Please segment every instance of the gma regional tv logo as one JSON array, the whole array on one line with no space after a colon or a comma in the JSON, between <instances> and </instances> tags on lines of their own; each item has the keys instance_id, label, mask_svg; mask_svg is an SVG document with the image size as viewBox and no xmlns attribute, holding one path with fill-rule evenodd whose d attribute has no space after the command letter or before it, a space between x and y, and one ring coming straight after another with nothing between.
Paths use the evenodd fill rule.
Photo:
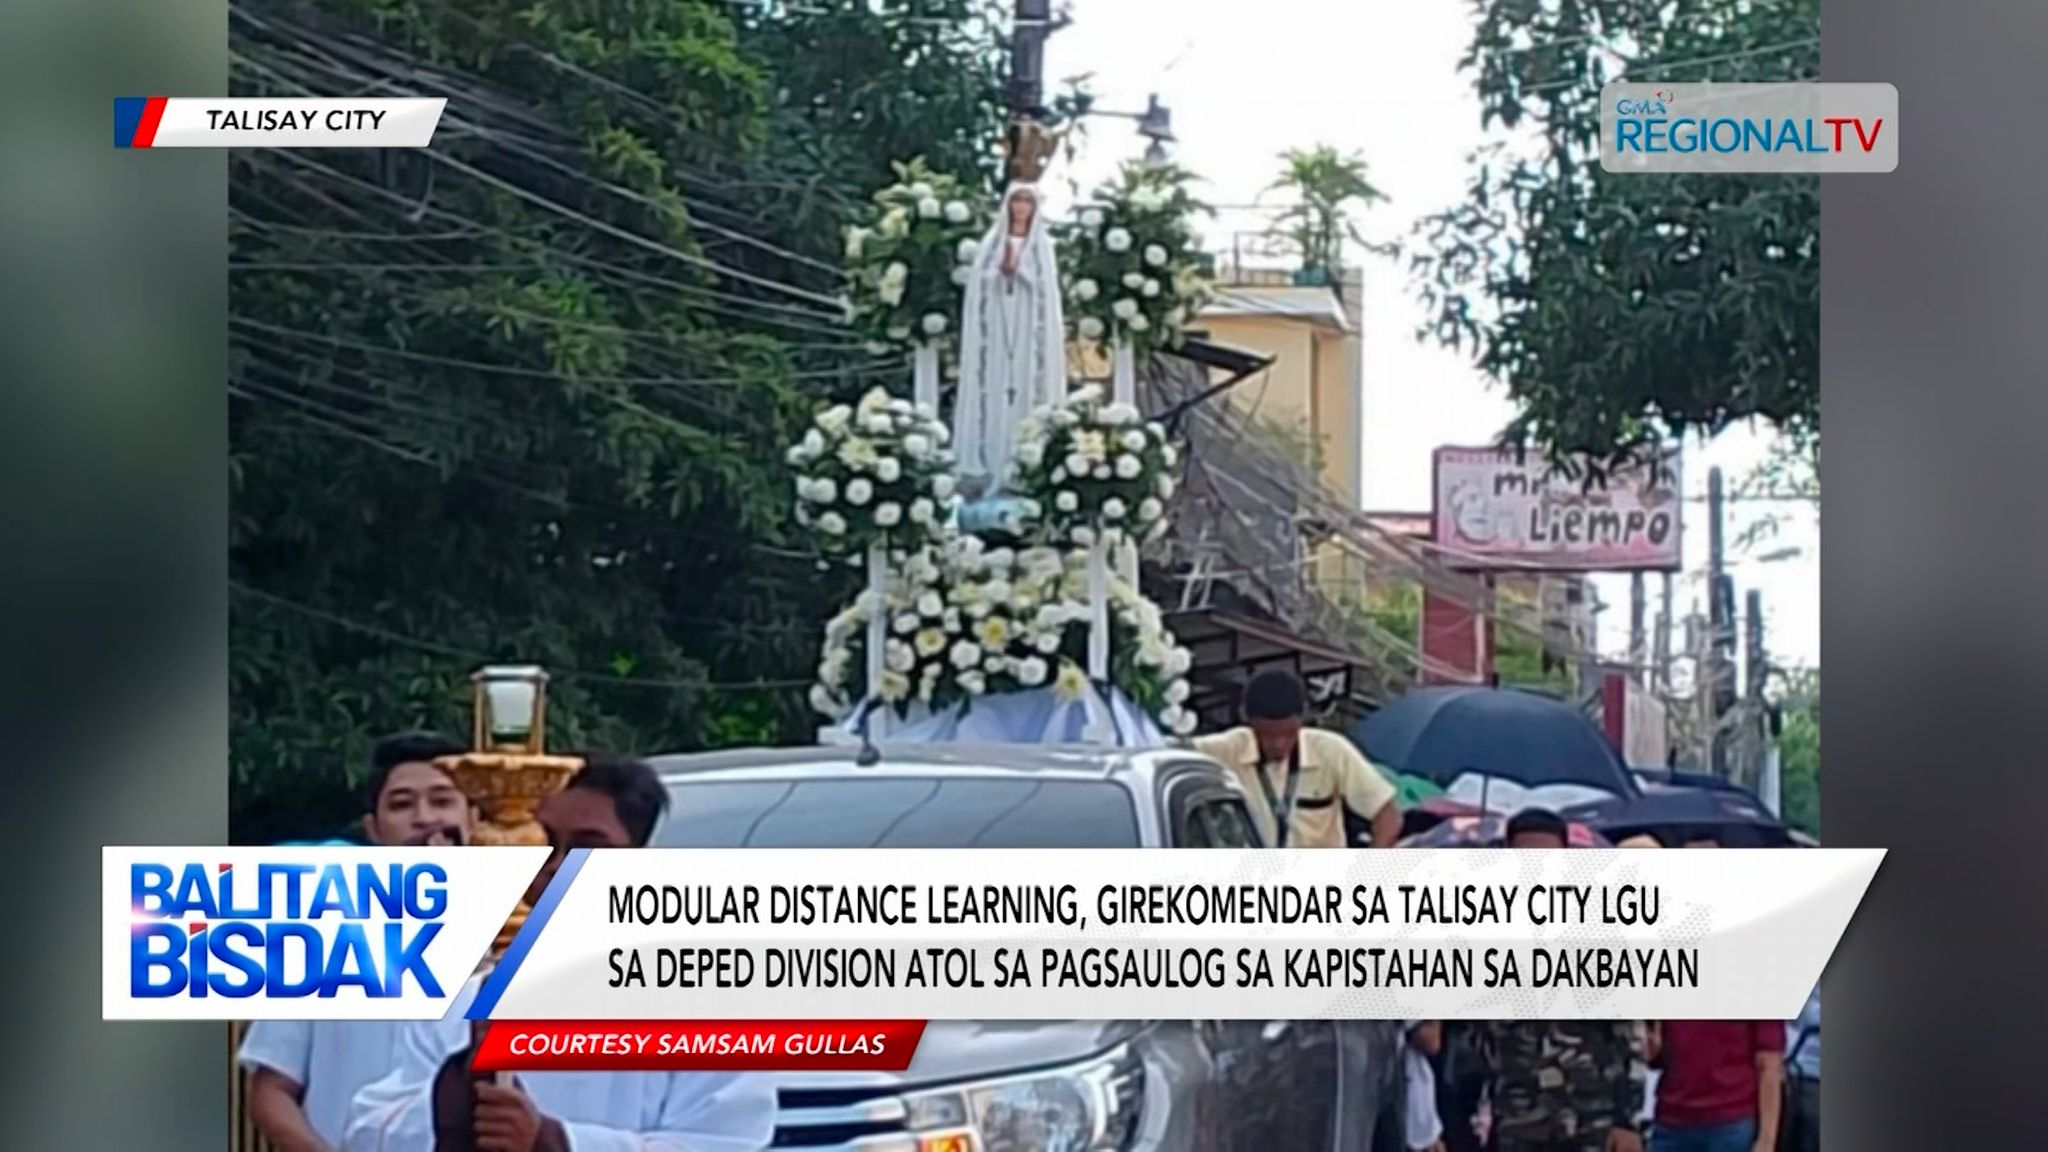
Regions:
<instances>
[{"instance_id":1,"label":"gma regional tv logo","mask_svg":"<svg viewBox=\"0 0 2048 1152\"><path fill-rule=\"evenodd\" d=\"M441 1017L473 972L548 853L545 848L341 848L174 849L108 848L103 853L103 1017L110 1019L424 1019Z\"/></svg>"},{"instance_id":2,"label":"gma regional tv logo","mask_svg":"<svg viewBox=\"0 0 2048 1152\"><path fill-rule=\"evenodd\" d=\"M1680 84L1616 83L1604 87L1601 98L1601 155L1603 168L1610 173L1887 173L1898 164L1898 95L1890 84L1785 83Z\"/></svg>"}]
</instances>

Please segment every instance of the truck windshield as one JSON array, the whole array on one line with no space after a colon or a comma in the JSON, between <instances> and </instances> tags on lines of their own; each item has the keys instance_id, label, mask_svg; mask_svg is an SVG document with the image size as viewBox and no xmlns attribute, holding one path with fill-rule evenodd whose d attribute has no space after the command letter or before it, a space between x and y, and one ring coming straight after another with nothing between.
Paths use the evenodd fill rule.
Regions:
<instances>
[{"instance_id":1,"label":"truck windshield","mask_svg":"<svg viewBox=\"0 0 2048 1152\"><path fill-rule=\"evenodd\" d=\"M1132 798L1125 788L1106 781L900 778L872 778L787 781L670 781L671 809L651 841L657 847L725 848L738 847L1060 848L1141 846Z\"/></svg>"}]
</instances>

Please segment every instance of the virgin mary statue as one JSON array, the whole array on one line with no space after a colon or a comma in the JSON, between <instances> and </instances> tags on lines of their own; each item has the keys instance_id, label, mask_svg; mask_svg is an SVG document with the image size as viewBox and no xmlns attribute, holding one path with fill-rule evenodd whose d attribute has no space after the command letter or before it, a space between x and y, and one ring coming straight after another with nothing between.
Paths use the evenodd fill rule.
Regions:
<instances>
[{"instance_id":1,"label":"virgin mary statue","mask_svg":"<svg viewBox=\"0 0 2048 1152\"><path fill-rule=\"evenodd\" d=\"M1007 189L996 220L979 244L965 292L959 385L953 420L953 439L963 491L973 497L993 497L1006 482L1021 425L1033 410L1064 398L1066 387L1066 342L1058 276L1052 242L1034 183L1017 183Z\"/></svg>"}]
</instances>

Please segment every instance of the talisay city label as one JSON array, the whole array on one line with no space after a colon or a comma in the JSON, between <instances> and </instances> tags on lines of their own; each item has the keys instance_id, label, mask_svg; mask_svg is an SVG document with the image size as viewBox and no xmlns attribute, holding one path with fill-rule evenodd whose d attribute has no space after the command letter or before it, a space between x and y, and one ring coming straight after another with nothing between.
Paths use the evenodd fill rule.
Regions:
<instances>
[{"instance_id":1,"label":"talisay city label","mask_svg":"<svg viewBox=\"0 0 2048 1152\"><path fill-rule=\"evenodd\" d=\"M193 98L152 96L114 99L114 144L122 149L195 148L427 148L447 102L445 98Z\"/></svg>"},{"instance_id":2,"label":"talisay city label","mask_svg":"<svg viewBox=\"0 0 2048 1152\"><path fill-rule=\"evenodd\" d=\"M549 854L546 848L346 848L104 848L103 853L103 1018L208 1020L439 1019L446 1015Z\"/></svg>"},{"instance_id":3,"label":"talisay city label","mask_svg":"<svg viewBox=\"0 0 2048 1152\"><path fill-rule=\"evenodd\" d=\"M1629 82L1605 85L1600 98L1602 167L1609 173L1891 173L1899 160L1899 96L1894 85L1879 83L1748 83L1666 84Z\"/></svg>"}]
</instances>

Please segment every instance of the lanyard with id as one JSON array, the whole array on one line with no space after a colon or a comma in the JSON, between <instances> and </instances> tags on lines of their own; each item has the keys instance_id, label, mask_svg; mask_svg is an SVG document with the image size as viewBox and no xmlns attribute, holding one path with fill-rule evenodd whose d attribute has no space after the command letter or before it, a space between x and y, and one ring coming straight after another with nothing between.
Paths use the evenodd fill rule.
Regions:
<instances>
[{"instance_id":1,"label":"lanyard with id","mask_svg":"<svg viewBox=\"0 0 2048 1152\"><path fill-rule=\"evenodd\" d=\"M1301 770L1300 759L1300 745L1298 740L1290 755L1283 795L1276 796L1269 776L1267 764L1260 763L1255 772L1277 828L1275 847L1286 848L1291 832L1291 818L1298 789Z\"/></svg>"}]
</instances>

